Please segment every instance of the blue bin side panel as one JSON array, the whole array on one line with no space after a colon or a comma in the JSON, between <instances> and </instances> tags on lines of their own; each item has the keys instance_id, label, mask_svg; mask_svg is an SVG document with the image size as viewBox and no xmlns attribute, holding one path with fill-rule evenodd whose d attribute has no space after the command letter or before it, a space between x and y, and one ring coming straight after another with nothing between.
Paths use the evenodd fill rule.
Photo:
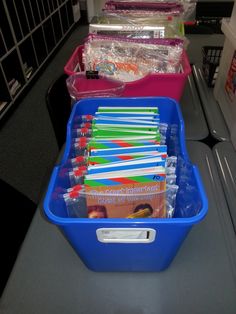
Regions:
<instances>
[{"instance_id":1,"label":"blue bin side panel","mask_svg":"<svg viewBox=\"0 0 236 314\"><path fill-rule=\"evenodd\" d=\"M103 243L98 241L96 234L97 228L105 226L98 223L96 224L90 224L69 226L61 227L66 237L81 259L88 268L94 271L111 272L118 271L125 271L154 272L161 271L167 268L175 256L184 239L185 239L192 226L187 225L187 226L167 224L157 224L143 223L142 228L151 228L156 230L156 238L154 242L150 243L139 243L135 244L131 243ZM118 224L120 228L128 226L126 225ZM111 223L111 227L115 227Z\"/></svg>"}]
</instances>

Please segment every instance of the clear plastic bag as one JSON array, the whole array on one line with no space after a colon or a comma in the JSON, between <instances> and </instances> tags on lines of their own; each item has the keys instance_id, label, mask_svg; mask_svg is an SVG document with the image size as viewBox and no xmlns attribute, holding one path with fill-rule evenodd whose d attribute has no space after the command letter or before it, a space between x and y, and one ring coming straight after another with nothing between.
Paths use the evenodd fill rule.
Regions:
<instances>
[{"instance_id":1,"label":"clear plastic bag","mask_svg":"<svg viewBox=\"0 0 236 314\"><path fill-rule=\"evenodd\" d=\"M181 149L179 139L179 129L178 125L174 124L170 125L169 124L168 135L168 139L167 143L168 147L168 152L170 156L175 155L177 156L181 154Z\"/></svg>"},{"instance_id":2,"label":"clear plastic bag","mask_svg":"<svg viewBox=\"0 0 236 314\"><path fill-rule=\"evenodd\" d=\"M81 143L79 142L72 142L71 149L71 154L73 157L80 156L86 156L88 155L88 151L87 144L86 142Z\"/></svg>"},{"instance_id":3,"label":"clear plastic bag","mask_svg":"<svg viewBox=\"0 0 236 314\"><path fill-rule=\"evenodd\" d=\"M68 188L71 188L79 184L83 184L84 180L84 176L87 172L87 165L82 165L72 168L68 168L64 167L61 169L59 174L60 178L65 179L68 181Z\"/></svg>"},{"instance_id":4,"label":"clear plastic bag","mask_svg":"<svg viewBox=\"0 0 236 314\"><path fill-rule=\"evenodd\" d=\"M78 137L91 137L92 131L90 128L82 127L84 128L73 128L72 131L72 136L73 138Z\"/></svg>"},{"instance_id":5,"label":"clear plastic bag","mask_svg":"<svg viewBox=\"0 0 236 314\"><path fill-rule=\"evenodd\" d=\"M171 157L167 157L165 170L166 176L166 189L162 190L164 186L159 182L153 182L152 186L140 185L132 185L132 188L128 185L122 185L119 190L110 189L109 186L105 189L100 190L100 187L88 188L83 185L85 176L88 172L87 164L73 168L62 168L59 174L64 181L66 177L71 187L57 192L64 197L62 198L65 200L69 217L76 217L80 218L84 217L93 218L147 218L171 218L174 213L176 194L178 190L178 186L176 184L177 177L176 172L176 165L177 157L173 156ZM102 210L101 207L106 210L106 215L102 216L100 211ZM85 208L81 208L82 205L87 207L87 215ZM83 157L83 161L88 160ZM119 208L123 208L120 213ZM80 215L82 211L83 216Z\"/></svg>"},{"instance_id":6,"label":"clear plastic bag","mask_svg":"<svg viewBox=\"0 0 236 314\"><path fill-rule=\"evenodd\" d=\"M68 217L75 218L82 218L86 217L91 218L165 218L170 217L171 213L173 213L173 203L168 203L171 199L170 195L166 199L166 191L158 193L153 187L153 191L148 192L144 190L144 192L133 192L129 190L125 193L105 193L100 193L94 189L94 191L87 192L84 185L79 185L76 190L68 191L62 195L67 209ZM135 186L133 190L135 191Z\"/></svg>"},{"instance_id":7,"label":"clear plastic bag","mask_svg":"<svg viewBox=\"0 0 236 314\"><path fill-rule=\"evenodd\" d=\"M123 0L119 0L115 1L106 1L105 7L109 8L112 2L115 2L117 5L127 3L127 5L131 5L133 2L133 7L139 8L137 6L142 4L142 5L146 4L146 5L150 4L154 5L155 3L158 4L164 3L169 5L180 4L183 6L183 12L182 16L184 21L190 21L195 20L196 10L196 6L197 0L177 0L179 1L171 0L131 0L127 1ZM114 5L113 8L115 7Z\"/></svg>"},{"instance_id":8,"label":"clear plastic bag","mask_svg":"<svg viewBox=\"0 0 236 314\"><path fill-rule=\"evenodd\" d=\"M196 8L197 0L182 0L184 9L183 20L186 21L195 21L196 19Z\"/></svg>"},{"instance_id":9,"label":"clear plastic bag","mask_svg":"<svg viewBox=\"0 0 236 314\"><path fill-rule=\"evenodd\" d=\"M126 82L137 80L145 76L150 73L178 73L180 70L180 64L182 59L183 47L183 40L179 39L130 39L119 37L114 37L95 35L90 35L85 43L83 59L86 70L96 70L105 75Z\"/></svg>"},{"instance_id":10,"label":"clear plastic bag","mask_svg":"<svg viewBox=\"0 0 236 314\"><path fill-rule=\"evenodd\" d=\"M93 122L94 116L92 115L75 115L72 125L72 129L76 129L87 128L89 129L91 126L92 120ZM82 126L83 124L87 124L88 123L90 124L86 126L87 125Z\"/></svg>"},{"instance_id":11,"label":"clear plastic bag","mask_svg":"<svg viewBox=\"0 0 236 314\"><path fill-rule=\"evenodd\" d=\"M101 15L93 18L89 26L89 31L91 34L95 34L115 36L121 36L129 38L141 38L145 39L150 38L172 38L176 37L183 38L184 34L184 30L182 21L183 20L175 17L170 18L166 16L161 16L157 15L153 16L148 15L146 16L137 16L133 17L131 16L127 16L121 13L114 11L104 11Z\"/></svg>"},{"instance_id":12,"label":"clear plastic bag","mask_svg":"<svg viewBox=\"0 0 236 314\"><path fill-rule=\"evenodd\" d=\"M174 215L175 208L176 202L177 193L179 189L179 186L174 184L170 184L172 185L167 185L166 199L167 207L167 218L172 218Z\"/></svg>"},{"instance_id":13,"label":"clear plastic bag","mask_svg":"<svg viewBox=\"0 0 236 314\"><path fill-rule=\"evenodd\" d=\"M76 101L82 98L95 97L117 97L121 96L125 86L121 81L118 81L110 77L103 76L99 74L96 79L89 79L86 74L87 73L81 73L75 74L68 77L66 81L67 87L70 95L73 100Z\"/></svg>"},{"instance_id":14,"label":"clear plastic bag","mask_svg":"<svg viewBox=\"0 0 236 314\"><path fill-rule=\"evenodd\" d=\"M88 159L88 157L83 155L81 155L76 157L75 157L67 160L66 165L69 168L79 167L80 166L87 165Z\"/></svg>"},{"instance_id":15,"label":"clear plastic bag","mask_svg":"<svg viewBox=\"0 0 236 314\"><path fill-rule=\"evenodd\" d=\"M170 15L172 16L177 15L179 16L183 11L184 10L182 4L177 2L141 2L137 1L133 2L125 1L120 2L118 1L107 1L105 5L105 10L113 10L120 11L118 10L136 13L141 12L141 13L145 12L149 13L154 11L156 14L161 15Z\"/></svg>"},{"instance_id":16,"label":"clear plastic bag","mask_svg":"<svg viewBox=\"0 0 236 314\"><path fill-rule=\"evenodd\" d=\"M172 175L176 173L176 168L174 167L166 167L166 174L168 175Z\"/></svg>"},{"instance_id":17,"label":"clear plastic bag","mask_svg":"<svg viewBox=\"0 0 236 314\"><path fill-rule=\"evenodd\" d=\"M166 179L166 183L169 185L175 185L176 183L177 178L176 174L169 174L171 175L167 175Z\"/></svg>"},{"instance_id":18,"label":"clear plastic bag","mask_svg":"<svg viewBox=\"0 0 236 314\"><path fill-rule=\"evenodd\" d=\"M68 217L73 218L86 218L88 217L88 213L86 205L86 198L84 197L80 197L80 189L76 190L78 191L74 191L68 192L66 193L62 196L66 205Z\"/></svg>"},{"instance_id":19,"label":"clear plastic bag","mask_svg":"<svg viewBox=\"0 0 236 314\"><path fill-rule=\"evenodd\" d=\"M91 122L78 122L80 123L76 124L73 125L73 129L88 128L89 130L92 126Z\"/></svg>"},{"instance_id":20,"label":"clear plastic bag","mask_svg":"<svg viewBox=\"0 0 236 314\"><path fill-rule=\"evenodd\" d=\"M168 128L168 124L164 123L160 123L159 128L160 133L161 137L161 144L166 144L167 132Z\"/></svg>"},{"instance_id":21,"label":"clear plastic bag","mask_svg":"<svg viewBox=\"0 0 236 314\"><path fill-rule=\"evenodd\" d=\"M202 204L199 198L199 191L194 181L194 176L192 164L183 159L180 155L178 158L177 175L177 183L179 187L179 191L176 198L176 202L178 203L178 217L191 217L197 215L201 208Z\"/></svg>"}]
</instances>

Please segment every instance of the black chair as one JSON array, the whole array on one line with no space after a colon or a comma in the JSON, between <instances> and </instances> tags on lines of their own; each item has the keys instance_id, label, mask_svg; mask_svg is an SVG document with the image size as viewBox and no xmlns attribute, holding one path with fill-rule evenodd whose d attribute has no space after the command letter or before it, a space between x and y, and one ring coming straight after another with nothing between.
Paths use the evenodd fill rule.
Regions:
<instances>
[{"instance_id":1,"label":"black chair","mask_svg":"<svg viewBox=\"0 0 236 314\"><path fill-rule=\"evenodd\" d=\"M26 196L4 181L0 179L1 203L1 223L0 234L1 256L0 281L0 297L1 295L9 276L17 256L18 252L26 234L36 209L37 205Z\"/></svg>"},{"instance_id":2,"label":"black chair","mask_svg":"<svg viewBox=\"0 0 236 314\"><path fill-rule=\"evenodd\" d=\"M49 87L46 94L46 103L47 107L53 127L55 134L59 150L60 150L66 139L66 128L68 120L71 110L71 100L66 85L66 81L67 75L63 74L53 82Z\"/></svg>"}]
</instances>

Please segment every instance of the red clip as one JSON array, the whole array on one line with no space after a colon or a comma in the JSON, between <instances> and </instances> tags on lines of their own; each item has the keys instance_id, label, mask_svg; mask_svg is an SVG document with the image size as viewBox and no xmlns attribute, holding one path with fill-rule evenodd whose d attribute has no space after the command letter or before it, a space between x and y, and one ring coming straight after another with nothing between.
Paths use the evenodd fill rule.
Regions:
<instances>
[{"instance_id":1,"label":"red clip","mask_svg":"<svg viewBox=\"0 0 236 314\"><path fill-rule=\"evenodd\" d=\"M91 123L89 122L85 122L84 125L86 128L91 128Z\"/></svg>"},{"instance_id":2,"label":"red clip","mask_svg":"<svg viewBox=\"0 0 236 314\"><path fill-rule=\"evenodd\" d=\"M76 162L81 162L85 161L85 157L83 156L79 156L75 158Z\"/></svg>"},{"instance_id":3,"label":"red clip","mask_svg":"<svg viewBox=\"0 0 236 314\"><path fill-rule=\"evenodd\" d=\"M81 147L85 147L87 144L87 138L85 137L81 137L80 139L79 137L79 142L78 142L80 146Z\"/></svg>"},{"instance_id":4,"label":"red clip","mask_svg":"<svg viewBox=\"0 0 236 314\"><path fill-rule=\"evenodd\" d=\"M81 134L87 134L88 132L88 128L83 127L82 129L81 127Z\"/></svg>"},{"instance_id":5,"label":"red clip","mask_svg":"<svg viewBox=\"0 0 236 314\"><path fill-rule=\"evenodd\" d=\"M76 192L74 191L79 192L81 189L82 191L82 185L78 184L79 185L75 185L72 189L74 190L71 192Z\"/></svg>"},{"instance_id":6,"label":"red clip","mask_svg":"<svg viewBox=\"0 0 236 314\"><path fill-rule=\"evenodd\" d=\"M78 191L73 191L69 193L69 197L72 198L78 198L79 194Z\"/></svg>"},{"instance_id":7,"label":"red clip","mask_svg":"<svg viewBox=\"0 0 236 314\"><path fill-rule=\"evenodd\" d=\"M83 171L80 169L74 171L74 176L77 177L81 177L83 175Z\"/></svg>"},{"instance_id":8,"label":"red clip","mask_svg":"<svg viewBox=\"0 0 236 314\"><path fill-rule=\"evenodd\" d=\"M93 118L93 116L91 115L86 115L86 120L92 120Z\"/></svg>"}]
</instances>

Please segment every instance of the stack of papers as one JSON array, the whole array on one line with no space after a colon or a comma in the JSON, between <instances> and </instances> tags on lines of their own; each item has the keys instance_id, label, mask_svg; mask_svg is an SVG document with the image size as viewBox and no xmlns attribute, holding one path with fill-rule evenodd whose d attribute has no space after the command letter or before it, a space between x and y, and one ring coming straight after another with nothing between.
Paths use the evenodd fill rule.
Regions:
<instances>
[{"instance_id":1,"label":"stack of papers","mask_svg":"<svg viewBox=\"0 0 236 314\"><path fill-rule=\"evenodd\" d=\"M113 218L135 216L136 212L139 216L152 216L165 217L165 196L166 184L165 161L167 154L167 149L166 145L160 145L159 118L158 108L142 108L138 107L134 108L120 107L100 107L96 113L92 123L92 138L88 144L88 149L89 153L87 174L84 179L88 212L88 217L108 217Z\"/></svg>"},{"instance_id":2,"label":"stack of papers","mask_svg":"<svg viewBox=\"0 0 236 314\"><path fill-rule=\"evenodd\" d=\"M73 210L80 205L71 202L71 198L82 198L86 200L87 218L142 218L146 217L155 218L165 218L169 216L167 202L167 189L170 185L175 186L176 182L176 169L177 157L168 157L167 152L167 147L165 143L166 133L168 126L160 122L158 108L154 107L99 107L90 123L89 133L91 137L76 137L72 139L72 153L74 150L74 158L70 161L74 166L78 161L78 167L73 167L69 174L72 187L67 191L66 200L73 204ZM82 125L75 125L72 130L72 134L78 134L77 129L82 130Z\"/></svg>"}]
</instances>

